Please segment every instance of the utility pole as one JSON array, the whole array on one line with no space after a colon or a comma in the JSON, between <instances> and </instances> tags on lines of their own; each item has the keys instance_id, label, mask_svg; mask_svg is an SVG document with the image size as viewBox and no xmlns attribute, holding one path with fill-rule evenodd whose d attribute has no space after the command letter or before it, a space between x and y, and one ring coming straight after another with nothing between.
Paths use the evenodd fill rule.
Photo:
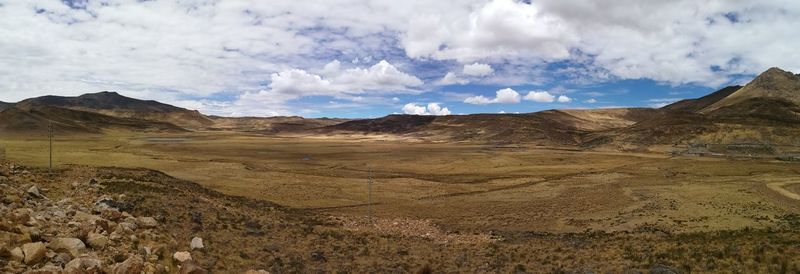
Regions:
<instances>
[{"instance_id":1,"label":"utility pole","mask_svg":"<svg viewBox=\"0 0 800 274\"><path fill-rule=\"evenodd\" d=\"M48 127L49 145L49 172L52 173L52 162L53 148L52 143L53 133L53 129L52 122L51 122Z\"/></svg>"},{"instance_id":2,"label":"utility pole","mask_svg":"<svg viewBox=\"0 0 800 274\"><path fill-rule=\"evenodd\" d=\"M371 199L372 193L372 185L373 181L372 174L372 169L370 166L368 176L368 219L371 223L372 221L372 197Z\"/></svg>"}]
</instances>

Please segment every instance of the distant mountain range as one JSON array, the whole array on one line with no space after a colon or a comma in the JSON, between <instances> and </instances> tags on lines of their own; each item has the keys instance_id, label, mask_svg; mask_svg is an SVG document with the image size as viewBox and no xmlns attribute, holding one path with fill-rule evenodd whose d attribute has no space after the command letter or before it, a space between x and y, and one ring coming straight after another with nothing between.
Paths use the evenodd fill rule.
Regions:
<instances>
[{"instance_id":1,"label":"distant mountain range","mask_svg":"<svg viewBox=\"0 0 800 274\"><path fill-rule=\"evenodd\" d=\"M531 143L545 145L563 145L585 147L600 147L605 146L634 149L656 145L699 144L767 144L793 146L800 146L800 76L772 67L744 86L730 86L700 98L683 100L658 109L642 108L597 109L587 110L552 110L523 114L483 114L448 116L423 116L393 115L376 119L356 120L326 127L330 131L390 133L442 141L476 141L490 143Z\"/></svg>"},{"instance_id":2,"label":"distant mountain range","mask_svg":"<svg viewBox=\"0 0 800 274\"><path fill-rule=\"evenodd\" d=\"M592 147L640 148L656 145L697 144L761 143L794 146L800 145L800 76L777 68L770 68L746 85L727 87L700 98L683 100L658 109L646 108L629 108L574 110L550 110L524 114L484 114L437 116L393 115L375 119L308 119L300 117L250 117L234 118L203 115L198 112L157 102L133 99L109 91L73 97L46 96L28 99L14 104L0 102L0 134L19 134L29 132L42 132L51 124L62 132L98 134L113 130L171 132L212 130L262 133L301 132L311 134L392 134L432 141L507 144L525 143L529 144Z\"/></svg>"}]
</instances>

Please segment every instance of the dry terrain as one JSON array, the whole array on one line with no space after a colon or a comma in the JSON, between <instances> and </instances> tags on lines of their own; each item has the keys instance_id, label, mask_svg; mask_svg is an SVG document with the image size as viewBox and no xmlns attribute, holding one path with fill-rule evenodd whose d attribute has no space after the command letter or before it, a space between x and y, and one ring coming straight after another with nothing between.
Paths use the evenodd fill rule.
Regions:
<instances>
[{"instance_id":1,"label":"dry terrain","mask_svg":"<svg viewBox=\"0 0 800 274\"><path fill-rule=\"evenodd\" d=\"M675 270L749 272L797 271L800 210L800 163L766 158L674 157L662 152L637 153L540 146L436 143L382 135L258 135L218 132L197 132L170 134L142 134L120 133L55 138L53 159L58 170L81 165L155 169L230 196L273 203L293 214L323 222L325 227L363 244L337 242L330 245L399 249L385 251L397 255L391 262L404 262L401 272L414 271L426 265L446 272L524 270L530 272L647 270L659 263ZM0 139L8 159L27 166L43 167L47 166L47 140L38 136ZM371 211L376 224L365 223L364 217L368 211L368 177L373 174ZM313 252L303 248L321 248L315 241L297 243L297 252ZM283 273L272 258L259 267ZM329 258L324 268L332 271L344 262ZM360 270L372 269L358 260L350 262ZM267 210L255 208L246 213L257 217ZM135 186L119 188L119 192L136 192ZM350 254L336 248L324 254ZM393 264L385 261L373 269L384 269ZM160 200L170 200L168 195L152 201L157 209ZM269 244L257 241L256 253ZM244 270L246 264L233 264L237 270ZM351 254L359 258L375 258L361 254ZM322 237L311 231L308 237ZM293 244L287 239L281 246ZM173 210L184 211L178 204Z\"/></svg>"}]
</instances>

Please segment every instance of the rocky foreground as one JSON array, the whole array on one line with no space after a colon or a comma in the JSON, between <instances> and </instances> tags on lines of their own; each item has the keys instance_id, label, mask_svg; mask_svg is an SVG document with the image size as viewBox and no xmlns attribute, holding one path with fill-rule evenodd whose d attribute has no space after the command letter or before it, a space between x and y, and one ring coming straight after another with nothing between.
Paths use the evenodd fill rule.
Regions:
<instances>
[{"instance_id":1,"label":"rocky foreground","mask_svg":"<svg viewBox=\"0 0 800 274\"><path fill-rule=\"evenodd\" d=\"M0 225L0 269L4 273L209 273L191 256L204 251L203 238L197 237L182 243L164 233L164 214L136 215L132 213L137 204L124 194L110 195L102 190L110 185L99 182L97 178L87 178L70 173L50 175L31 172L22 167L4 162L0 167L0 216L4 216ZM202 223L201 218L198 214L194 222ZM253 270L246 273L269 273Z\"/></svg>"},{"instance_id":2,"label":"rocky foreground","mask_svg":"<svg viewBox=\"0 0 800 274\"><path fill-rule=\"evenodd\" d=\"M0 161L0 273L413 273L418 272L455 273L665 273L714 272L749 273L797 273L800 269L800 215L776 216L776 225L768 229L677 234L645 230L610 233L596 231L574 234L557 234L529 231L497 231L489 234L448 232L430 221L401 219L366 221L356 218L323 216L312 212L282 207L268 202L229 196L151 170L73 166L51 172Z\"/></svg>"}]
</instances>

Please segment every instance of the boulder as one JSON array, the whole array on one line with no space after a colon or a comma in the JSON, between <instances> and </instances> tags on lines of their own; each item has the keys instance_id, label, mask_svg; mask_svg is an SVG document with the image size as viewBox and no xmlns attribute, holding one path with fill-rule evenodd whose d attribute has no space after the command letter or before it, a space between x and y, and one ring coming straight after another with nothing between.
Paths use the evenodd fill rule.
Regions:
<instances>
[{"instance_id":1,"label":"boulder","mask_svg":"<svg viewBox=\"0 0 800 274\"><path fill-rule=\"evenodd\" d=\"M101 217L84 212L80 211L76 211L74 217L73 215L73 220L80 223L88 223L93 224L98 220L102 219Z\"/></svg>"},{"instance_id":2,"label":"boulder","mask_svg":"<svg viewBox=\"0 0 800 274\"><path fill-rule=\"evenodd\" d=\"M676 274L680 273L679 271L671 267L665 265L655 264L650 269L649 273L652 274Z\"/></svg>"},{"instance_id":3,"label":"boulder","mask_svg":"<svg viewBox=\"0 0 800 274\"><path fill-rule=\"evenodd\" d=\"M201 267L192 260L187 260L182 263L181 266L179 274L206 274L209 272L208 271Z\"/></svg>"},{"instance_id":4,"label":"boulder","mask_svg":"<svg viewBox=\"0 0 800 274\"><path fill-rule=\"evenodd\" d=\"M164 267L160 265L148 262L149 263L145 263L142 273L145 274L158 274L165 273Z\"/></svg>"},{"instance_id":5,"label":"boulder","mask_svg":"<svg viewBox=\"0 0 800 274\"><path fill-rule=\"evenodd\" d=\"M269 274L271 273L265 270L249 270L244 273L245 274Z\"/></svg>"},{"instance_id":6,"label":"boulder","mask_svg":"<svg viewBox=\"0 0 800 274\"><path fill-rule=\"evenodd\" d=\"M55 254L51 259L51 262L55 265L62 267L68 263L74 258L68 253L63 252Z\"/></svg>"},{"instance_id":7,"label":"boulder","mask_svg":"<svg viewBox=\"0 0 800 274\"><path fill-rule=\"evenodd\" d=\"M10 251L10 257L13 261L20 262L24 262L24 258L25 258L23 250L19 247L16 247Z\"/></svg>"},{"instance_id":8,"label":"boulder","mask_svg":"<svg viewBox=\"0 0 800 274\"><path fill-rule=\"evenodd\" d=\"M91 232L87 234L87 244L91 247L95 249L104 249L108 243L108 237L98 233Z\"/></svg>"},{"instance_id":9,"label":"boulder","mask_svg":"<svg viewBox=\"0 0 800 274\"><path fill-rule=\"evenodd\" d=\"M112 271L113 274L138 274L143 272L144 268L144 261L141 256L135 255L120 263L115 265Z\"/></svg>"},{"instance_id":10,"label":"boulder","mask_svg":"<svg viewBox=\"0 0 800 274\"><path fill-rule=\"evenodd\" d=\"M80 257L74 259L65 265L63 274L95 274L104 273L102 266L102 261L98 259L94 258L86 257Z\"/></svg>"},{"instance_id":11,"label":"boulder","mask_svg":"<svg viewBox=\"0 0 800 274\"><path fill-rule=\"evenodd\" d=\"M158 226L158 222L152 217L140 217L136 219L136 224L141 227L146 229L150 228L154 228Z\"/></svg>"},{"instance_id":12,"label":"boulder","mask_svg":"<svg viewBox=\"0 0 800 274\"><path fill-rule=\"evenodd\" d=\"M9 250L16 246L32 242L29 236L22 234L4 231L0 231L0 253L4 253L3 251L7 249Z\"/></svg>"},{"instance_id":13,"label":"boulder","mask_svg":"<svg viewBox=\"0 0 800 274\"><path fill-rule=\"evenodd\" d=\"M60 251L64 251L70 253L73 257L77 257L85 251L86 247L84 243L80 239L74 238L56 238L50 242L50 248L57 252Z\"/></svg>"},{"instance_id":14,"label":"boulder","mask_svg":"<svg viewBox=\"0 0 800 274\"><path fill-rule=\"evenodd\" d=\"M175 252L173 255L173 259L175 259L177 261L182 263L189 260L192 260L191 253L187 251L181 251L179 252Z\"/></svg>"},{"instance_id":15,"label":"boulder","mask_svg":"<svg viewBox=\"0 0 800 274\"><path fill-rule=\"evenodd\" d=\"M25 272L25 274L59 274L63 273L63 271L61 267L50 265L48 265L41 268Z\"/></svg>"},{"instance_id":16,"label":"boulder","mask_svg":"<svg viewBox=\"0 0 800 274\"><path fill-rule=\"evenodd\" d=\"M190 247L192 250L197 249L203 249L204 247L203 243L203 239L199 237L194 237L191 241Z\"/></svg>"},{"instance_id":17,"label":"boulder","mask_svg":"<svg viewBox=\"0 0 800 274\"><path fill-rule=\"evenodd\" d=\"M41 193L38 187L39 186L33 185L26 191L29 196L36 198L42 198L44 197Z\"/></svg>"},{"instance_id":18,"label":"boulder","mask_svg":"<svg viewBox=\"0 0 800 274\"><path fill-rule=\"evenodd\" d=\"M45 257L47 250L45 244L41 242L34 243L30 243L24 244L21 248L24 254L24 263L28 265L32 265L37 263L41 261Z\"/></svg>"}]
</instances>

